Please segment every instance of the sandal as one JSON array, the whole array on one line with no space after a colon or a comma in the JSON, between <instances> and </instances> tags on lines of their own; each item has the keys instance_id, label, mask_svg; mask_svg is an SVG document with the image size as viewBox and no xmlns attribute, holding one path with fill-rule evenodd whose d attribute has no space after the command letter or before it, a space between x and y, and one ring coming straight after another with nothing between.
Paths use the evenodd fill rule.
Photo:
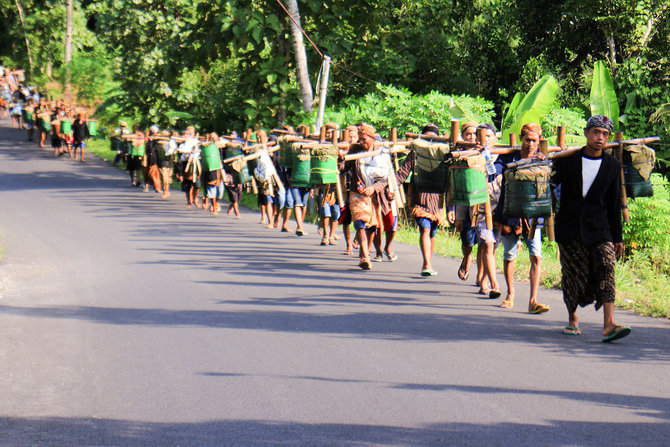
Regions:
<instances>
[{"instance_id":1,"label":"sandal","mask_svg":"<svg viewBox=\"0 0 670 447\"><path fill-rule=\"evenodd\" d=\"M437 271L436 271L432 269L425 269L419 274L423 277L436 276L438 275Z\"/></svg>"},{"instance_id":2,"label":"sandal","mask_svg":"<svg viewBox=\"0 0 670 447\"><path fill-rule=\"evenodd\" d=\"M537 303L531 307L529 305L529 309L528 313L531 314L538 314L546 312L550 310L549 306L543 304Z\"/></svg>"},{"instance_id":3,"label":"sandal","mask_svg":"<svg viewBox=\"0 0 670 447\"><path fill-rule=\"evenodd\" d=\"M398 257L396 253L391 253L387 251L384 251L384 253L390 263L391 262L395 261L399 258Z\"/></svg>"},{"instance_id":4,"label":"sandal","mask_svg":"<svg viewBox=\"0 0 670 447\"><path fill-rule=\"evenodd\" d=\"M505 309L509 309L513 308L514 302L514 300L508 297L509 298L506 298L501 302L500 307Z\"/></svg>"},{"instance_id":5,"label":"sandal","mask_svg":"<svg viewBox=\"0 0 670 447\"><path fill-rule=\"evenodd\" d=\"M490 289L486 289L481 287L480 288L478 292L479 294L486 295L488 296L490 292Z\"/></svg>"},{"instance_id":6,"label":"sandal","mask_svg":"<svg viewBox=\"0 0 670 447\"><path fill-rule=\"evenodd\" d=\"M364 270L370 270L371 268L370 262L367 260L361 260L359 264L359 267Z\"/></svg>"},{"instance_id":7,"label":"sandal","mask_svg":"<svg viewBox=\"0 0 670 447\"><path fill-rule=\"evenodd\" d=\"M567 326L562 330L563 335L573 336L577 336L581 335L581 332L578 326L573 327L569 326Z\"/></svg>"},{"instance_id":8,"label":"sandal","mask_svg":"<svg viewBox=\"0 0 670 447\"><path fill-rule=\"evenodd\" d=\"M462 281L466 281L468 279L469 275L469 270L465 270L461 265L458 270L458 276Z\"/></svg>"},{"instance_id":9,"label":"sandal","mask_svg":"<svg viewBox=\"0 0 670 447\"><path fill-rule=\"evenodd\" d=\"M488 297L491 299L495 299L501 296L501 291L497 289L493 289L489 291Z\"/></svg>"},{"instance_id":10,"label":"sandal","mask_svg":"<svg viewBox=\"0 0 670 447\"><path fill-rule=\"evenodd\" d=\"M602 340L602 342L610 342L624 337L630 334L632 330L630 327L615 326L606 334Z\"/></svg>"}]
</instances>

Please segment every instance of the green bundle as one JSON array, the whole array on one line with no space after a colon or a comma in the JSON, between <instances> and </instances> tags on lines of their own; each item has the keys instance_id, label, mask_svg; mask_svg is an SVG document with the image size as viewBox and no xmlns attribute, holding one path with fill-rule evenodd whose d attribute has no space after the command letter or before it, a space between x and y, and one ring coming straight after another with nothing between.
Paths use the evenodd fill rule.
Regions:
<instances>
[{"instance_id":1,"label":"green bundle","mask_svg":"<svg viewBox=\"0 0 670 447\"><path fill-rule=\"evenodd\" d=\"M448 166L443 162L450 151L450 146L446 144L432 143L423 139L412 140L410 147L416 154L416 159L414 172L415 176L415 183L420 193L444 193L447 189L448 181Z\"/></svg>"},{"instance_id":2,"label":"green bundle","mask_svg":"<svg viewBox=\"0 0 670 447\"><path fill-rule=\"evenodd\" d=\"M552 202L550 184L551 168L547 162L539 164L534 164L530 166L523 166L505 171L505 190L503 212L503 216L514 218L526 218L546 217L550 215Z\"/></svg>"},{"instance_id":3,"label":"green bundle","mask_svg":"<svg viewBox=\"0 0 670 447\"><path fill-rule=\"evenodd\" d=\"M310 145L301 143L294 143L292 146L292 157L293 161L292 165L291 184L294 187L310 187L311 158Z\"/></svg>"},{"instance_id":4,"label":"green bundle","mask_svg":"<svg viewBox=\"0 0 670 447\"><path fill-rule=\"evenodd\" d=\"M489 200L487 186L487 177L486 173L485 160L483 154L459 159L452 163L451 170L451 176L452 198L454 205L471 206L484 203Z\"/></svg>"},{"instance_id":5,"label":"green bundle","mask_svg":"<svg viewBox=\"0 0 670 447\"><path fill-rule=\"evenodd\" d=\"M337 147L333 145L329 145L325 146L319 146L311 148L310 173L309 184L332 184L337 183L337 177L338 173L337 164L337 159L339 151Z\"/></svg>"}]
</instances>

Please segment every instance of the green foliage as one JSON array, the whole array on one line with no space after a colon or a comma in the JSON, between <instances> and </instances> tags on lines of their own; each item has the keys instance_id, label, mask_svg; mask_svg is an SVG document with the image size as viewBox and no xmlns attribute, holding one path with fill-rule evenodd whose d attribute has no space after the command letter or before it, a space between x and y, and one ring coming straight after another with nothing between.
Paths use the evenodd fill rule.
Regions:
<instances>
[{"instance_id":1,"label":"green foliage","mask_svg":"<svg viewBox=\"0 0 670 447\"><path fill-rule=\"evenodd\" d=\"M617 97L609 70L603 61L598 61L594 66L593 77L590 98L591 115L603 115L608 117L614 121L614 129L618 131L619 125L619 106L617 101Z\"/></svg>"},{"instance_id":2,"label":"green foliage","mask_svg":"<svg viewBox=\"0 0 670 447\"><path fill-rule=\"evenodd\" d=\"M371 92L361 98L352 98L343 102L341 106L327 111L325 115L326 120L348 125L363 121L368 123L380 130L389 130L394 127L398 128L399 135L405 132L416 132L427 123L434 123L446 133L449 129L451 119L468 119L480 122L492 122L493 114L493 104L488 101L463 95L459 96L445 95L434 91L424 95L413 95L408 90L377 84L375 92ZM298 121L307 122L314 122L314 113L298 117Z\"/></svg>"},{"instance_id":3,"label":"green foliage","mask_svg":"<svg viewBox=\"0 0 670 447\"><path fill-rule=\"evenodd\" d=\"M670 185L666 179L658 174L652 174L651 178L654 189L654 196L649 198L640 198L629 201L630 222L624 226L624 241L628 248L628 253L637 252L637 257L644 253L654 271L665 274L670 275L670 259L668 255L670 251Z\"/></svg>"},{"instance_id":4,"label":"green foliage","mask_svg":"<svg viewBox=\"0 0 670 447\"><path fill-rule=\"evenodd\" d=\"M554 77L550 75L546 75L536 83L524 97L520 101L516 95L507 114L505 126L510 125L502 129L502 140L509 142L509 135L513 133L518 135L523 125L530 123L540 123L543 117L551 111L559 90L558 84Z\"/></svg>"},{"instance_id":5,"label":"green foliage","mask_svg":"<svg viewBox=\"0 0 670 447\"><path fill-rule=\"evenodd\" d=\"M586 121L584 118L582 110L578 110L554 106L554 107L547 115L543 117L541 124L544 136L552 146L557 144L556 134L558 126L566 126L566 144L569 146L577 146L585 144L585 138L583 135L583 130L586 126Z\"/></svg>"}]
</instances>

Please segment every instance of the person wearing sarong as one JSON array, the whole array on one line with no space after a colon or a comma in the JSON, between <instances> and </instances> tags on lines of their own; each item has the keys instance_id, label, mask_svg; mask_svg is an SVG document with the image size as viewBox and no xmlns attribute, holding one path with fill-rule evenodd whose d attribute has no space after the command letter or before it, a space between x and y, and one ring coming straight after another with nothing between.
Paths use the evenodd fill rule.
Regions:
<instances>
[{"instance_id":1,"label":"person wearing sarong","mask_svg":"<svg viewBox=\"0 0 670 447\"><path fill-rule=\"evenodd\" d=\"M519 239L522 237L529 252L530 266L529 278L530 282L530 297L527 311L532 314L539 314L549 311L549 306L537 302L537 295L539 290L541 271L542 245L541 228L543 219L538 217L538 223L535 228L534 234L530 234L531 223L526 219L505 217L503 214L506 185L504 174L507 169L507 164L524 159L531 158L537 160L544 159L545 155L538 151L540 141L542 137L542 128L536 123L524 124L520 132L521 149L510 154L500 155L496 163L501 166L503 174L500 199L493 218L494 224L500 226L504 250L504 260L503 270L507 288L507 295L499 307L509 309L513 308L515 292L514 287L514 269Z\"/></svg>"},{"instance_id":2,"label":"person wearing sarong","mask_svg":"<svg viewBox=\"0 0 670 447\"><path fill-rule=\"evenodd\" d=\"M340 172L351 177L351 181L349 185L349 207L356 232L356 238L359 245L359 267L364 270L370 270L371 266L369 254L369 242L373 236L379 223L377 219L377 211L372 198L375 192L374 181L367 177L362 167L366 158L369 162L369 157L359 160L348 160L340 163ZM374 127L363 123L359 128L359 142L350 147L349 154L357 154L374 150L376 136Z\"/></svg>"},{"instance_id":3,"label":"person wearing sarong","mask_svg":"<svg viewBox=\"0 0 670 447\"><path fill-rule=\"evenodd\" d=\"M419 191L416 181L416 176L412 176L412 181L410 199L411 214L415 219L419 232L419 241L423 262L420 274L424 277L434 276L438 274L432 267L431 261L434 249L435 237L438 226L446 226L443 194ZM399 185L403 184L410 174L414 171L416 162L416 151L411 151L397 172L396 178ZM438 136L439 131L436 125L427 125L422 129L421 134L427 136Z\"/></svg>"},{"instance_id":4,"label":"person wearing sarong","mask_svg":"<svg viewBox=\"0 0 670 447\"><path fill-rule=\"evenodd\" d=\"M595 115L588 119L584 134L587 141L585 147L569 156L555 159L553 182L560 190L560 205L555 221L555 236L559 247L562 276L562 289L564 301L568 312L568 324L562 332L567 335L581 335L576 311L578 306L584 307L594 302L597 311L601 306L604 312L603 331L603 343L627 336L631 331L630 327L619 326L614 322L615 280L615 262L623 253L621 206L621 162L603 151L613 128L613 120L601 115Z\"/></svg>"},{"instance_id":5,"label":"person wearing sarong","mask_svg":"<svg viewBox=\"0 0 670 447\"><path fill-rule=\"evenodd\" d=\"M50 117L51 131L51 142L55 156L62 156L64 152L63 151L63 142L60 136L60 126L61 108L58 106L55 107L54 112Z\"/></svg>"},{"instance_id":6,"label":"person wearing sarong","mask_svg":"<svg viewBox=\"0 0 670 447\"><path fill-rule=\"evenodd\" d=\"M145 159L146 161L146 166L143 166L143 175L145 180L144 191L147 192L150 184L156 192L162 193L160 176L158 164L159 158L158 152L160 144L157 140L159 129L157 125L151 125L149 131L149 135L147 139Z\"/></svg>"},{"instance_id":7,"label":"person wearing sarong","mask_svg":"<svg viewBox=\"0 0 670 447\"><path fill-rule=\"evenodd\" d=\"M344 205L340 211L340 217L338 222L342 227L344 237L346 245L344 253L346 255L354 255L354 248L358 248L358 245L353 242L350 233L350 227L352 223L351 213L349 203L349 186L351 183L351 171L347 174L341 173L340 177L343 194ZM349 140L344 142L347 143L353 144L357 142L359 138L358 131L358 127L354 125L349 125L346 129L349 135ZM350 147L340 148L338 161L342 162L343 158L349 151Z\"/></svg>"},{"instance_id":8,"label":"person wearing sarong","mask_svg":"<svg viewBox=\"0 0 670 447\"><path fill-rule=\"evenodd\" d=\"M224 177L225 187L229 203L227 214L233 216L233 218L238 219L241 217L239 210L239 205L242 193L242 185L240 182L239 172L235 171L233 167L233 162L224 164L225 175ZM245 141L238 138L236 133L233 131L233 142L243 145ZM221 157L223 161L229 156L227 147L224 147Z\"/></svg>"},{"instance_id":9,"label":"person wearing sarong","mask_svg":"<svg viewBox=\"0 0 670 447\"><path fill-rule=\"evenodd\" d=\"M161 198L165 199L170 196L170 188L172 180L174 165L173 157L177 150L177 144L175 140L171 139L167 141L161 141L157 149L158 166L159 170L162 193ZM162 131L161 136L165 138L170 137L170 133L167 131ZM172 136L178 136L175 131Z\"/></svg>"}]
</instances>

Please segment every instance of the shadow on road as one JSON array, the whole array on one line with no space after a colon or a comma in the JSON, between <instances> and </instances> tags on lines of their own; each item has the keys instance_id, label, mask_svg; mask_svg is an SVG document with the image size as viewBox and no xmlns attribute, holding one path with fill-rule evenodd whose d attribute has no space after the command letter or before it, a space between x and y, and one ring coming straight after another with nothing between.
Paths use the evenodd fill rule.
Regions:
<instances>
[{"instance_id":1,"label":"shadow on road","mask_svg":"<svg viewBox=\"0 0 670 447\"><path fill-rule=\"evenodd\" d=\"M309 446L332 447L371 445L400 446L414 445L429 446L523 446L542 447L606 445L610 447L619 447L641 445L659 447L663 432L670 434L667 423L600 423L553 420L541 425L520 423L472 424L451 423L431 424L417 428L354 424L313 424L278 421L248 420L222 420L199 423L158 423L91 418L0 418L0 426L3 430L4 445L112 445L116 446L181 445L195 446L206 445L237 446Z\"/></svg>"}]
</instances>

